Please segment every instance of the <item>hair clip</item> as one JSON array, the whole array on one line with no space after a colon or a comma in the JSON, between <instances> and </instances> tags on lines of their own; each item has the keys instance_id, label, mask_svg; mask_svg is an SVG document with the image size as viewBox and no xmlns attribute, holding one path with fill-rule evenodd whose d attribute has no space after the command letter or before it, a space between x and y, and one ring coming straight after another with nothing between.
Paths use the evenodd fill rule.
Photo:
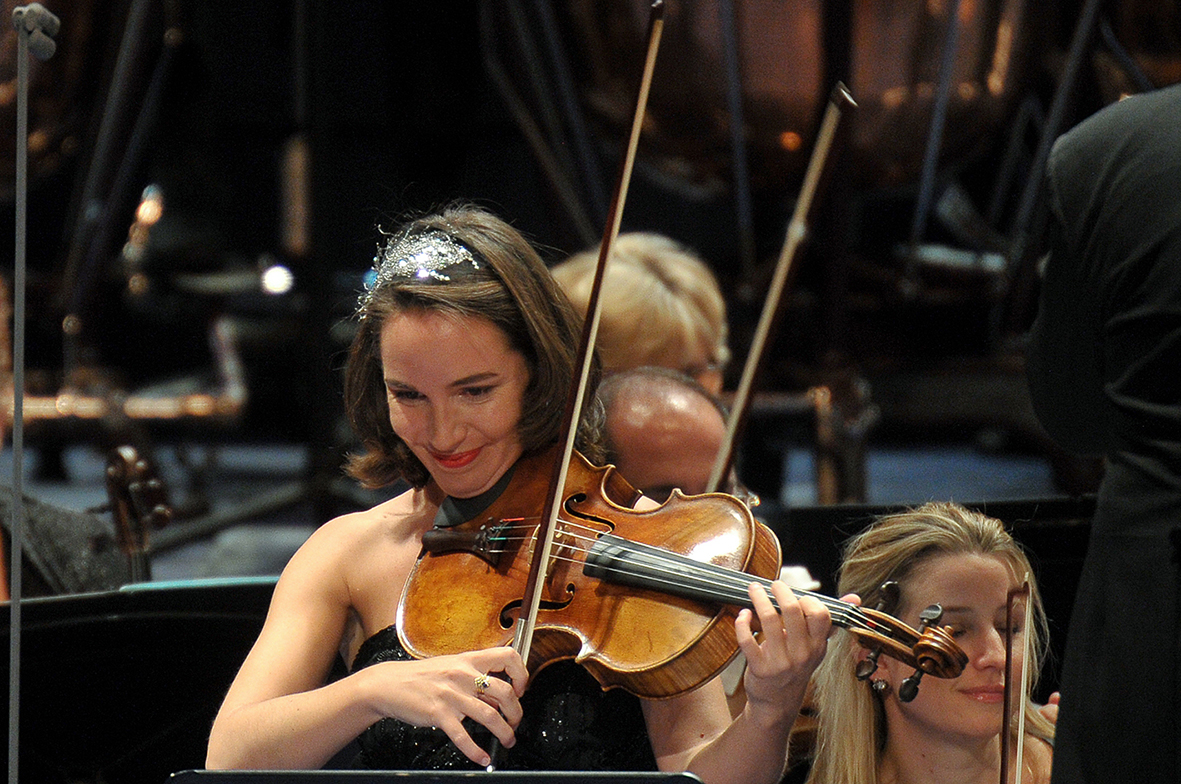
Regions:
<instances>
[{"instance_id":1,"label":"hair clip","mask_svg":"<svg viewBox=\"0 0 1181 784\"><path fill-rule=\"evenodd\" d=\"M390 240L374 258L374 278L370 290L397 278L427 279L444 282L452 280L444 271L457 265L467 264L477 271L482 264L468 247L446 232L436 229L429 229L421 232L403 234Z\"/></svg>"}]
</instances>

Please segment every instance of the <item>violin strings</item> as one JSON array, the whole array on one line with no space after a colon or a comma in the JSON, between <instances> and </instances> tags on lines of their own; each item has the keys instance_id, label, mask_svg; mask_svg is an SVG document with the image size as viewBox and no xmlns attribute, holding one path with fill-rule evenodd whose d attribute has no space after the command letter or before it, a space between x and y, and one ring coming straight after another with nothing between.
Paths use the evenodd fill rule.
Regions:
<instances>
[{"instance_id":1,"label":"violin strings","mask_svg":"<svg viewBox=\"0 0 1181 784\"><path fill-rule=\"evenodd\" d=\"M746 607L752 606L746 589L750 582L759 583L769 594L770 580L712 564L701 562L667 549L612 536L618 555L630 557L632 561L620 561L617 557L610 565L600 564L595 567L600 571L613 574L622 579L634 578L648 585L672 592L678 587L693 597L705 596L720 602ZM569 550L584 556L592 554L600 536L610 530L606 523L599 528L560 518L563 527L555 541L559 553L552 556L554 560L577 563L580 559L560 553ZM862 613L856 606L809 590L791 587L797 597L809 596L818 600L828 608L833 622L846 628L889 634L889 630ZM531 539L536 527L527 525L513 525L497 529L492 541L502 545ZM504 553L506 548L488 548L489 553ZM589 542L590 546L576 546L570 541ZM772 605L780 609L774 595L769 595ZM527 531L522 535L505 535L519 530ZM530 518L513 518L512 522L522 522Z\"/></svg>"},{"instance_id":2,"label":"violin strings","mask_svg":"<svg viewBox=\"0 0 1181 784\"><path fill-rule=\"evenodd\" d=\"M769 590L771 581L716 565L700 562L669 550L613 536L614 541L627 544L626 554L647 557L639 569L632 564L601 566L601 570L625 577L642 577L662 588L681 587L697 595L704 594L725 603L749 607L751 603L745 587L753 580ZM808 590L792 587L793 592L798 596L811 596L827 606L834 622L847 628L857 627L878 632L884 631L855 606ZM563 532L568 533L575 529L590 531L595 537L572 534L573 538L597 542L601 531L593 527L562 519L566 527ZM587 555L592 549L577 549L564 542L562 548ZM568 556L556 555L554 559L574 562L579 560ZM496 536L499 541L530 538ZM770 596L773 605L779 610L777 600ZM654 579L653 575L660 575L664 581L662 586L659 579Z\"/></svg>"},{"instance_id":3,"label":"violin strings","mask_svg":"<svg viewBox=\"0 0 1181 784\"><path fill-rule=\"evenodd\" d=\"M632 571L618 567L614 570L619 573L643 575L662 571L670 576L667 585L679 586L720 599L729 603L747 607L751 606L746 587L751 582L756 582L769 591L770 580L712 564L697 561L666 549L611 536L612 542L625 546L626 555L646 557L640 570ZM792 587L793 593L798 596L811 596L827 606L834 623L849 628L857 627L878 631L870 619L862 614L854 605L813 592ZM777 609L781 609L772 594L769 599Z\"/></svg>"}]
</instances>

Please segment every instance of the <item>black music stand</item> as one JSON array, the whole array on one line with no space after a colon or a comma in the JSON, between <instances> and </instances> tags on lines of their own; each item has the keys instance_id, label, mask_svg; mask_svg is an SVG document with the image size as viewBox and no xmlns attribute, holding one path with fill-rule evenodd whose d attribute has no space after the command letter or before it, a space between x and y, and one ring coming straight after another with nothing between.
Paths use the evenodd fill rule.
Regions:
<instances>
[{"instance_id":1,"label":"black music stand","mask_svg":"<svg viewBox=\"0 0 1181 784\"><path fill-rule=\"evenodd\" d=\"M21 631L25 646L21 672L19 765L21 781L55 784L78 781L102 781L111 784L161 784L171 772L203 764L210 726L228 687L263 625L275 578L137 584L124 590L26 599L23 603ZM9 645L9 623L0 624L0 645ZM0 669L8 677L6 663Z\"/></svg>"},{"instance_id":2,"label":"black music stand","mask_svg":"<svg viewBox=\"0 0 1181 784\"><path fill-rule=\"evenodd\" d=\"M700 778L690 773L649 772L511 771L331 771L322 770L306 771L230 771L186 770L171 774L166 784L460 784L464 782L478 782L493 784L700 784Z\"/></svg>"}]
</instances>

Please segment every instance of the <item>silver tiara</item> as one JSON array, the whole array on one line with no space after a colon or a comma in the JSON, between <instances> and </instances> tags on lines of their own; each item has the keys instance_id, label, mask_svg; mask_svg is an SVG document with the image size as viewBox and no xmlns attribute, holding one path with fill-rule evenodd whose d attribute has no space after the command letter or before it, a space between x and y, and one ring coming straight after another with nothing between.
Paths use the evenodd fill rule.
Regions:
<instances>
[{"instance_id":1,"label":"silver tiara","mask_svg":"<svg viewBox=\"0 0 1181 784\"><path fill-rule=\"evenodd\" d=\"M423 232L403 235L390 241L374 258L375 276L370 287L371 291L397 278L411 278L446 282L451 280L451 276L443 272L457 265L466 264L475 270L481 269L481 263L469 248L443 230L430 229Z\"/></svg>"}]
</instances>

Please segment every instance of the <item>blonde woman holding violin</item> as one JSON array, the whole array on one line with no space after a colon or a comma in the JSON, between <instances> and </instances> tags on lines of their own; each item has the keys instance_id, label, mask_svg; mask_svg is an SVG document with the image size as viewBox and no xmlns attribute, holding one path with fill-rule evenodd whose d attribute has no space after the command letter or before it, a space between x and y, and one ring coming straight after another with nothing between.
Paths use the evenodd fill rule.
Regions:
<instances>
[{"instance_id":1,"label":"blonde woman holding violin","mask_svg":"<svg viewBox=\"0 0 1181 784\"><path fill-rule=\"evenodd\" d=\"M918 625L920 612L937 602L944 611L938 623L951 627L953 637L970 659L959 678L944 680L923 679L921 691L909 701L902 698L912 669L883 658L866 679L856 677L859 664L865 677L867 651L853 647L845 634L833 639L830 653L815 674L816 742L808 784L998 784L1001 768L1007 618L1012 618L1012 672L1020 673L1025 665L1036 675L1045 653L1047 632L1041 602L1027 557L998 520L950 503L930 503L911 511L882 517L846 545L839 578L840 591L858 594L866 607L878 605L907 624ZM1025 784L1048 783L1051 768L1054 706L1041 711L1030 699L1033 677L1024 694L1015 675L1016 703L1024 713L1024 743L1015 743L1018 721L1011 721L1007 781L1014 782L1019 767ZM1010 614L1009 595L1029 579L1029 599L1018 598ZM1031 625L1025 626L1025 602L1032 602ZM1018 766L1015 751L1021 745L1023 756Z\"/></svg>"},{"instance_id":2,"label":"blonde woman holding violin","mask_svg":"<svg viewBox=\"0 0 1181 784\"><path fill-rule=\"evenodd\" d=\"M561 428L566 390L576 373L580 320L529 243L506 223L478 207L458 206L411 223L388 238L376 257L375 280L361 298L345 376L346 406L364 449L349 462L348 472L368 487L383 487L403 477L412 489L369 510L336 518L323 525L294 556L279 579L264 628L229 690L212 728L206 764L212 768L320 768L357 738L360 766L390 769L473 769L489 765L495 745L500 769L689 770L710 783L772 784L782 777L789 732L812 672L824 654L831 621L825 605L813 598L798 599L782 582L769 585L780 613L761 587L750 588L751 609L738 612L733 628L747 661L747 706L733 722L717 678L689 692L661 700L641 700L616 688L606 691L573 661L557 661L530 673L516 648L503 645L416 660L407 654L398 633L400 598L423 548L423 534L473 518L500 494L521 459L553 445ZM593 461L598 457L596 417L581 422L577 446ZM337 655L345 659L350 674L328 682ZM612 628L610 634L643 636L653 629ZM443 612L425 622L443 628L455 623Z\"/></svg>"}]
</instances>

